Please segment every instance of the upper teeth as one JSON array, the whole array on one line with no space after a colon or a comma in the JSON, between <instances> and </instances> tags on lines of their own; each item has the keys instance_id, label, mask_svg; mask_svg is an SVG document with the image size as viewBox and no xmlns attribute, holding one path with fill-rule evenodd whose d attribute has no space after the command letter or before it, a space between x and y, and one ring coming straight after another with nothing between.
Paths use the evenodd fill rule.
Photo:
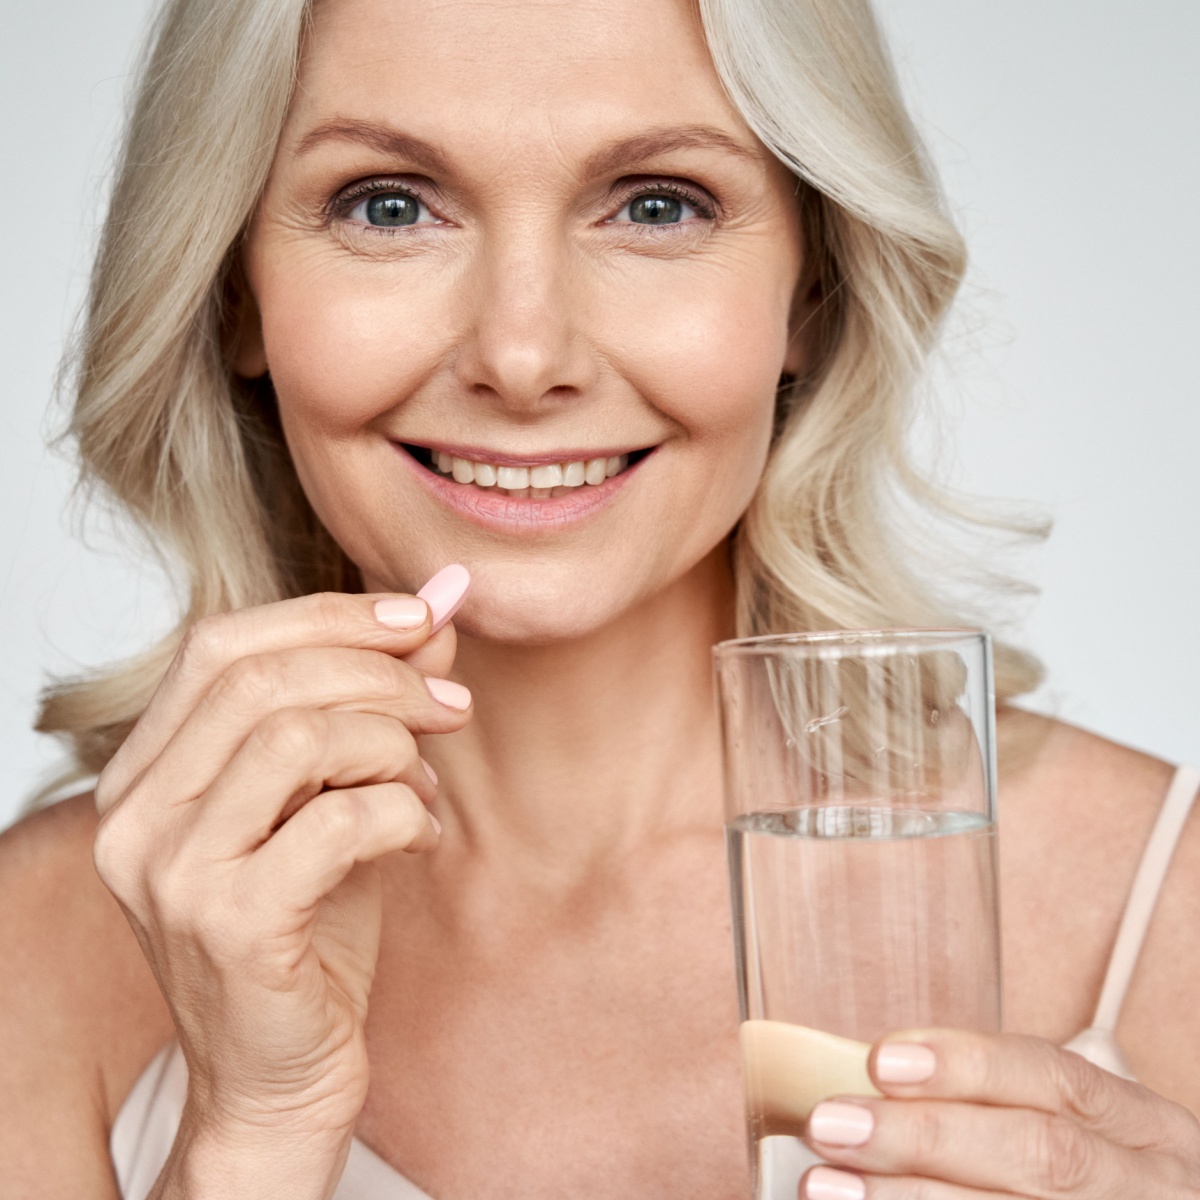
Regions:
<instances>
[{"instance_id":1,"label":"upper teeth","mask_svg":"<svg viewBox=\"0 0 1200 1200\"><path fill-rule=\"evenodd\" d=\"M625 469L629 463L627 454L554 464L541 464L533 466L501 466L464 459L437 450L432 457L436 469L446 475L450 475L459 483L489 488L494 486L506 491L521 492L527 489L546 494L552 489L562 487L577 487L585 484L598 485Z\"/></svg>"}]
</instances>

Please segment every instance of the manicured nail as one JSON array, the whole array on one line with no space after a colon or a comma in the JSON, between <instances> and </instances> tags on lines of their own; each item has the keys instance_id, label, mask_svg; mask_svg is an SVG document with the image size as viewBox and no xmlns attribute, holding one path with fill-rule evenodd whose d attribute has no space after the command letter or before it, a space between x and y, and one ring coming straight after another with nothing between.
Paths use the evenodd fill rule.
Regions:
<instances>
[{"instance_id":1,"label":"manicured nail","mask_svg":"<svg viewBox=\"0 0 1200 1200\"><path fill-rule=\"evenodd\" d=\"M875 1076L879 1082L900 1084L925 1082L932 1076L936 1068L936 1056L929 1047L913 1043L893 1042L882 1045L876 1053L875 1066Z\"/></svg>"},{"instance_id":2,"label":"manicured nail","mask_svg":"<svg viewBox=\"0 0 1200 1200\"><path fill-rule=\"evenodd\" d=\"M428 813L429 821L439 836L442 834L442 827L439 821L432 813Z\"/></svg>"},{"instance_id":3,"label":"manicured nail","mask_svg":"<svg viewBox=\"0 0 1200 1200\"><path fill-rule=\"evenodd\" d=\"M808 1200L865 1200L865 1182L859 1177L850 1173L822 1166L811 1169L805 1180L804 1197Z\"/></svg>"},{"instance_id":4,"label":"manicured nail","mask_svg":"<svg viewBox=\"0 0 1200 1200\"><path fill-rule=\"evenodd\" d=\"M817 1105L810 1115L807 1132L811 1139L830 1145L851 1147L864 1145L870 1137L874 1126L873 1116L869 1110L859 1105L827 1101Z\"/></svg>"},{"instance_id":5,"label":"manicured nail","mask_svg":"<svg viewBox=\"0 0 1200 1200\"><path fill-rule=\"evenodd\" d=\"M440 703L455 710L464 711L471 706L471 695L468 689L458 683L444 679L427 677L425 681L430 694Z\"/></svg>"},{"instance_id":6,"label":"manicured nail","mask_svg":"<svg viewBox=\"0 0 1200 1200\"><path fill-rule=\"evenodd\" d=\"M434 769L427 761L422 758L421 761L423 768L435 787L438 785L438 777Z\"/></svg>"},{"instance_id":7,"label":"manicured nail","mask_svg":"<svg viewBox=\"0 0 1200 1200\"><path fill-rule=\"evenodd\" d=\"M423 600L411 597L399 597L380 600L375 604L374 615L379 622L393 629L400 630L409 630L420 627L424 622L431 608Z\"/></svg>"},{"instance_id":8,"label":"manicured nail","mask_svg":"<svg viewBox=\"0 0 1200 1200\"><path fill-rule=\"evenodd\" d=\"M442 628L458 610L464 600L471 581L469 573L462 565L452 564L439 571L418 591L417 596L428 604L431 612L434 633Z\"/></svg>"}]
</instances>

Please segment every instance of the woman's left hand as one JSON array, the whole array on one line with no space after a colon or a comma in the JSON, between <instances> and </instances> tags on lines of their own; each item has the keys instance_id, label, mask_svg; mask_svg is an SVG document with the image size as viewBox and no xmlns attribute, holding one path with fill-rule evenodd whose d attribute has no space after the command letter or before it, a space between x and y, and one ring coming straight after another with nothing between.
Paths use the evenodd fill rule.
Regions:
<instances>
[{"instance_id":1,"label":"woman's left hand","mask_svg":"<svg viewBox=\"0 0 1200 1200\"><path fill-rule=\"evenodd\" d=\"M1125 1081L1044 1040L1012 1035L982 1035L950 1030L926 1030L890 1036L873 1049L869 1069L884 1097L827 1100L812 1110L806 1140L831 1166L811 1168L801 1183L799 1195L810 1200L1196 1200L1200 1195L1200 1123L1191 1112L1142 1086Z\"/></svg>"}]
</instances>

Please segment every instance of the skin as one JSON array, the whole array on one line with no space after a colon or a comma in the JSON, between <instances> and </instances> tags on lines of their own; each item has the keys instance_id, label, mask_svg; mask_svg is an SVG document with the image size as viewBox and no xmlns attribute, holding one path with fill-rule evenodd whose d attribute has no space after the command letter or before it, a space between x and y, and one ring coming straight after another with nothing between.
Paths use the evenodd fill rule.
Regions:
<instances>
[{"instance_id":1,"label":"skin","mask_svg":"<svg viewBox=\"0 0 1200 1200\"><path fill-rule=\"evenodd\" d=\"M708 647L731 632L732 588L724 539L751 495L767 450L776 379L803 366L809 293L789 181L725 100L688 9L631 2L395 5L339 0L319 6L299 89L245 253L246 309L233 366L248 377L270 369L292 455L316 510L362 571L368 595L309 598L202 622L95 793L25 821L0 841L0 1012L0 1166L22 1195L116 1196L105 1151L107 1129L144 1064L173 1035L182 1038L192 1079L180 1134L156 1196L328 1196L354 1133L433 1196L744 1197L747 1189ZM915 1196L914 1174L934 1200L1008 1196L1194 1196L1200 1164L1195 1057L1199 971L1187 932L1200 918L1200 833L1186 831L1119 1032L1146 1086L1120 1087L1054 1046L1086 1025L1140 849L1171 774L1166 765L1069 729L1008 712L1039 750L1002 779L1005 1002L1014 1040L909 1033L936 1056L934 1077L869 1105L876 1129L861 1147L821 1145L824 1156L866 1179L871 1197ZM394 442L471 444L520 457L567 448L657 448L606 507L569 528L486 529L437 501L399 457ZM476 582L453 627L388 629L374 617L377 595L405 595L450 560L468 564ZM386 235L329 206L363 179L414 185L424 176L430 221ZM620 218L631 196L669 183L703 190L715 214L648 231ZM385 122L437 149L437 168L403 150L313 134L349 122ZM1047 1113L1080 1168L1071 1179L1045 1177ZM633 147L629 139L685 127L717 130L722 143ZM452 678L470 690L470 706L441 704L426 680Z\"/></svg>"}]
</instances>

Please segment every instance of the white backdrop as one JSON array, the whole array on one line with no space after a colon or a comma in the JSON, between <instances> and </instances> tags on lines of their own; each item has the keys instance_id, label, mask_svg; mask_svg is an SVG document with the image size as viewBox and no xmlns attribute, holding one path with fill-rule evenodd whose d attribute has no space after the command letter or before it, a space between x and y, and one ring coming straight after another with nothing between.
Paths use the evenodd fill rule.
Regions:
<instances>
[{"instance_id":1,"label":"white backdrop","mask_svg":"<svg viewBox=\"0 0 1200 1200\"><path fill-rule=\"evenodd\" d=\"M1056 535L1023 568L1044 590L1024 629L1051 671L1038 706L1166 757L1200 759L1200 646L1195 611L1200 589L1200 173L1199 5L1192 0L1008 0L992 5L946 0L882 0L905 82L975 253L966 313L939 386L958 421L954 481L976 492L1026 500L1057 518ZM0 300L4 379L0 402L0 751L9 766L0 794L0 826L59 757L54 745L28 731L43 672L96 663L136 650L168 622L169 607L157 573L93 525L90 550L74 540L63 515L72 471L44 447L53 375L66 330L81 297L131 56L150 5L148 0L11 1L0 7L0 110L4 115Z\"/></svg>"}]
</instances>

